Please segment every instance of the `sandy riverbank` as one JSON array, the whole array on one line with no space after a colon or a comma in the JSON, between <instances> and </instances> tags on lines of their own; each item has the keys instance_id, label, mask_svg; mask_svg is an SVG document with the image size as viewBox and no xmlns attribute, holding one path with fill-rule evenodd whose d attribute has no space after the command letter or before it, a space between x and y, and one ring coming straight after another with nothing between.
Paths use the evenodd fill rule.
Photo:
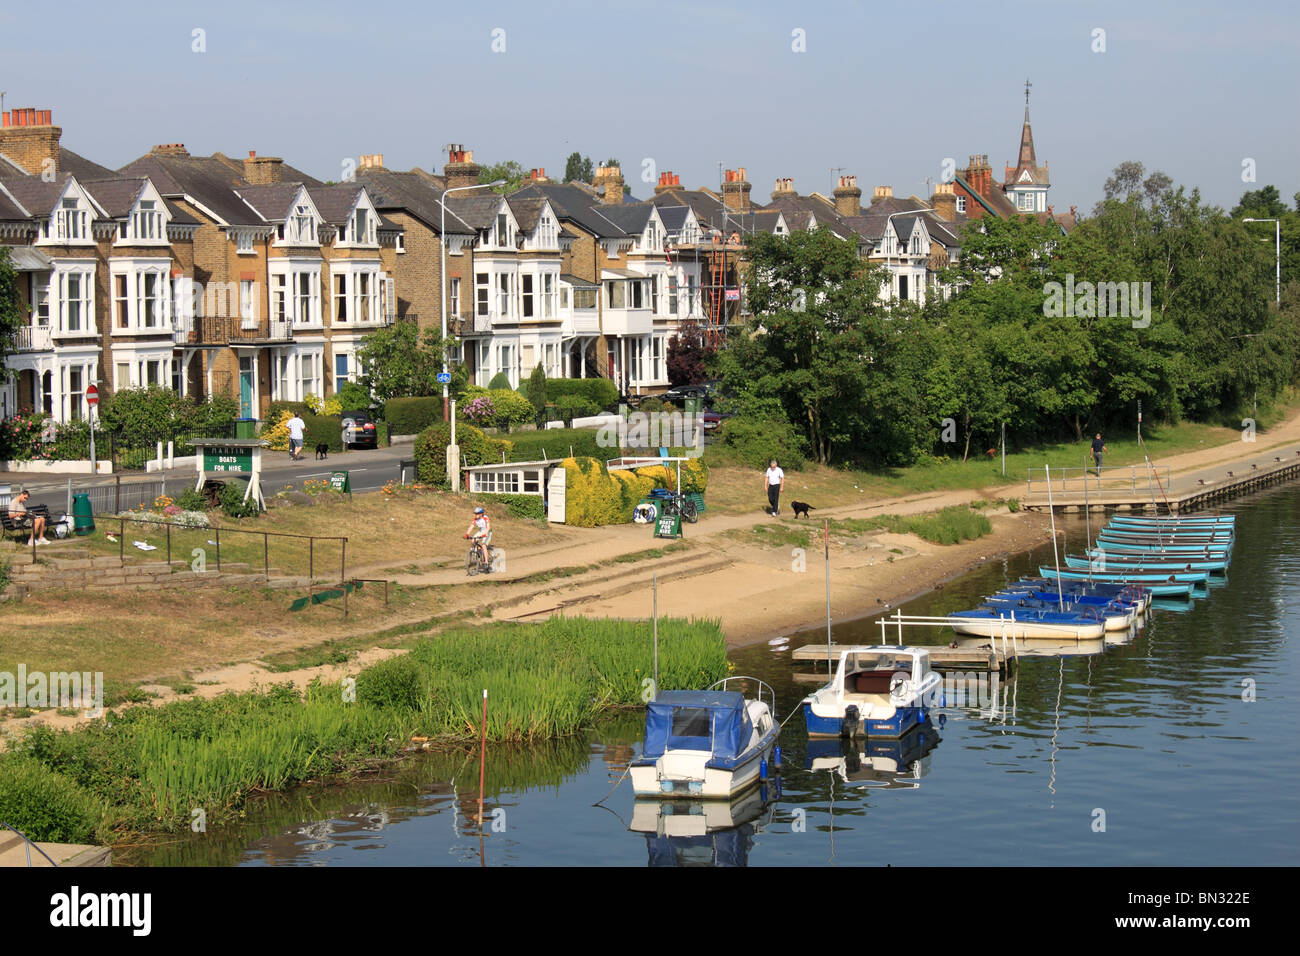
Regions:
<instances>
[{"instance_id":1,"label":"sandy riverbank","mask_svg":"<svg viewBox=\"0 0 1300 956\"><path fill-rule=\"evenodd\" d=\"M801 556L794 548L778 549L729 540L709 544L729 561L724 567L660 584L657 608L661 616L706 616L720 618L730 646L741 646L825 624L827 603L824 547L819 534ZM1011 512L989 513L993 531L982 538L953 545L933 545L914 536L878 533L847 540L831 537L830 610L833 623L860 618L929 591L988 560L1025 551L1052 540L1048 516ZM641 619L652 614L649 590L580 604L580 614Z\"/></svg>"}]
</instances>

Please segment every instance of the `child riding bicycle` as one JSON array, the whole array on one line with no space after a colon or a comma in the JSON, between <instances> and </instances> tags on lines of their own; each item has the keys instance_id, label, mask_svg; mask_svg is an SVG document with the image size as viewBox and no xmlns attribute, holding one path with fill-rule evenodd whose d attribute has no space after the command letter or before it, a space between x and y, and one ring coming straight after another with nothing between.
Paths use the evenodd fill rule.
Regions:
<instances>
[{"instance_id":1,"label":"child riding bicycle","mask_svg":"<svg viewBox=\"0 0 1300 956\"><path fill-rule=\"evenodd\" d=\"M492 533L490 522L484 507L475 507L471 523L464 537L473 541L479 550L486 570L491 570L488 548L490 544Z\"/></svg>"}]
</instances>

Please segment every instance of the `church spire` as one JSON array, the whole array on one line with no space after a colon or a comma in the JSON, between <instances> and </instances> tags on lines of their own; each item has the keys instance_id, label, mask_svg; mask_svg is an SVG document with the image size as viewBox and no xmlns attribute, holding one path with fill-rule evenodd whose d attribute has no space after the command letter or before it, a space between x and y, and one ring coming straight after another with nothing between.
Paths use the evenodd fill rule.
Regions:
<instances>
[{"instance_id":1,"label":"church spire","mask_svg":"<svg viewBox=\"0 0 1300 956\"><path fill-rule=\"evenodd\" d=\"M1027 78L1025 85L1025 112L1017 168L1017 175L1025 169L1035 170L1037 164L1033 142L1029 111L1029 100L1031 84Z\"/></svg>"}]
</instances>

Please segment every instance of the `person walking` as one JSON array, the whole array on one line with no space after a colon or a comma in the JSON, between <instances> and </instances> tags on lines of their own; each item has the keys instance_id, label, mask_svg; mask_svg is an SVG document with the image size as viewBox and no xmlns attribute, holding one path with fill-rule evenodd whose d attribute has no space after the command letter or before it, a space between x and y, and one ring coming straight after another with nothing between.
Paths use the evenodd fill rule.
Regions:
<instances>
[{"instance_id":1,"label":"person walking","mask_svg":"<svg viewBox=\"0 0 1300 956\"><path fill-rule=\"evenodd\" d=\"M303 447L305 423L296 411L293 416L287 423L289 434L289 440L291 460L297 461L302 460L301 449Z\"/></svg>"},{"instance_id":2,"label":"person walking","mask_svg":"<svg viewBox=\"0 0 1300 956\"><path fill-rule=\"evenodd\" d=\"M776 517L779 513L779 494L783 491L785 478L783 470L779 467L776 460L772 459L765 473L764 482L769 504L768 513Z\"/></svg>"},{"instance_id":3,"label":"person walking","mask_svg":"<svg viewBox=\"0 0 1300 956\"><path fill-rule=\"evenodd\" d=\"M1091 444L1091 448L1095 463L1096 475L1099 478L1102 465L1103 455L1107 448L1102 440L1101 433L1098 432Z\"/></svg>"}]
</instances>

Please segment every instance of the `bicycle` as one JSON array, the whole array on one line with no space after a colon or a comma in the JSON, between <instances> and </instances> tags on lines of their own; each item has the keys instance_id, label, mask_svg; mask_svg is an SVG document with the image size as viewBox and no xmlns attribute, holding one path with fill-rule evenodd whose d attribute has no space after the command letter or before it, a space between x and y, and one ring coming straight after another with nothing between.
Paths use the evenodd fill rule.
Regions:
<instances>
[{"instance_id":1,"label":"bicycle","mask_svg":"<svg viewBox=\"0 0 1300 956\"><path fill-rule=\"evenodd\" d=\"M496 562L496 549L489 543L486 548L489 557L485 561L481 551L476 542L471 542L466 558L467 575L473 576L479 573L491 573Z\"/></svg>"},{"instance_id":2,"label":"bicycle","mask_svg":"<svg viewBox=\"0 0 1300 956\"><path fill-rule=\"evenodd\" d=\"M696 523L698 519L698 509L694 500L684 495L673 495L663 499L662 512L664 516L669 517L679 515L689 523Z\"/></svg>"}]
</instances>

